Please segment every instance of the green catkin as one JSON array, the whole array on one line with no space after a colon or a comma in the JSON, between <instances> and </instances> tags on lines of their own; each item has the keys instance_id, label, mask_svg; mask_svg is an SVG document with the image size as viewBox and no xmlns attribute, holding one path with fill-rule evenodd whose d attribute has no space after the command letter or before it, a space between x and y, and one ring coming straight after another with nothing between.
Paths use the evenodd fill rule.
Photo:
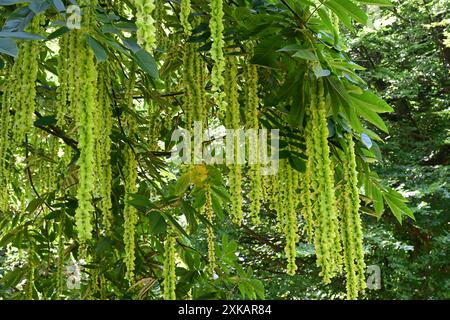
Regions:
<instances>
[{"instance_id":1,"label":"green catkin","mask_svg":"<svg viewBox=\"0 0 450 320\"><path fill-rule=\"evenodd\" d=\"M25 293L26 300L33 300L33 296L35 277L36 267L34 259L34 246L32 243L29 250L28 249L27 259L28 267L27 280L25 290L26 295Z\"/></svg>"},{"instance_id":2,"label":"green catkin","mask_svg":"<svg viewBox=\"0 0 450 320\"><path fill-rule=\"evenodd\" d=\"M76 105L81 98L81 86L82 82L80 80L83 76L81 73L81 68L77 67L74 63L69 63L68 66L67 82L68 80L67 89L67 107L69 111L69 115L75 119L77 118L77 109ZM74 59L78 59L78 46L79 32L75 31L69 32L68 48L69 46L68 52L69 56L67 57L68 61L77 61Z\"/></svg>"},{"instance_id":3,"label":"green catkin","mask_svg":"<svg viewBox=\"0 0 450 320\"><path fill-rule=\"evenodd\" d=\"M226 121L227 129L239 130L240 126L240 115L239 96L237 79L238 75L237 60L236 56L230 55L227 59L228 68L226 74L226 85L225 87L228 107ZM228 165L229 171L229 182L230 192L232 196L231 203L231 214L233 218L233 222L239 225L242 223L243 217L242 202L243 204L242 191L242 167L239 163L239 138L237 135L233 137L234 152L233 157L233 163Z\"/></svg>"},{"instance_id":4,"label":"green catkin","mask_svg":"<svg viewBox=\"0 0 450 320\"><path fill-rule=\"evenodd\" d=\"M277 214L277 227L280 233L283 233L285 229L285 223L286 211L284 207L285 203L287 203L287 189L285 185L286 179L286 168L287 162L284 158L279 161L279 167L278 172L275 179L275 187L277 191L275 195L275 210Z\"/></svg>"},{"instance_id":5,"label":"green catkin","mask_svg":"<svg viewBox=\"0 0 450 320\"><path fill-rule=\"evenodd\" d=\"M361 224L361 220L359 212L360 204L358 188L358 182L356 164L355 145L351 134L345 134L346 143L344 148L343 167L343 188L341 196L341 221L342 225L341 230L344 253L344 262L347 280L347 299L352 300L357 299L360 292L365 289L365 268L363 244L363 237Z\"/></svg>"},{"instance_id":6,"label":"green catkin","mask_svg":"<svg viewBox=\"0 0 450 320\"><path fill-rule=\"evenodd\" d=\"M313 157L314 147L314 143L312 135L312 126L311 121L308 121L304 132L306 143L306 153L307 159L305 172L302 176L301 185L301 192L300 199L302 210L301 208L301 213L306 224L306 233L309 241L312 242L314 239L314 222L312 202L312 198L313 196L311 192L312 178L314 171L314 161ZM311 99L315 99L315 91L312 91L312 95ZM307 110L307 115L311 117L311 110ZM320 234L317 236L320 237Z\"/></svg>"},{"instance_id":7,"label":"green catkin","mask_svg":"<svg viewBox=\"0 0 450 320\"><path fill-rule=\"evenodd\" d=\"M68 44L69 34L71 33L67 33L60 37L59 41L59 45L58 66L58 76L60 85L57 90L58 95L58 99L56 116L58 121L57 124L60 128L65 126L65 119L67 112L67 96L68 74L67 58L69 55L69 49Z\"/></svg>"},{"instance_id":8,"label":"green catkin","mask_svg":"<svg viewBox=\"0 0 450 320\"><path fill-rule=\"evenodd\" d=\"M258 110L259 106L258 87L258 71L256 65L250 63L248 60L245 72L246 96L246 129L253 129L255 133L254 139L254 145L251 150L249 148L249 158L250 156L250 152L254 153L254 156L256 163L250 165L249 171L250 185L250 191L249 195L250 205L250 214L253 224L258 225L260 224L260 219L259 215L261 207L262 195L262 181L261 174L260 151L259 134L258 136L259 124L259 119Z\"/></svg>"},{"instance_id":9,"label":"green catkin","mask_svg":"<svg viewBox=\"0 0 450 320\"><path fill-rule=\"evenodd\" d=\"M214 223L214 216L213 211L211 191L209 185L208 185L205 192L206 202L204 208L204 213L206 219L209 223L206 230L207 231L208 253L208 271L210 274L214 274L216 266L215 243L215 237L213 225Z\"/></svg>"},{"instance_id":10,"label":"green catkin","mask_svg":"<svg viewBox=\"0 0 450 320\"><path fill-rule=\"evenodd\" d=\"M57 266L56 297L60 301L64 292L64 274L65 252L65 248L64 229L64 222L65 224L64 218L65 212L63 212L62 218L59 224L58 229L58 253ZM63 207L62 210L65 211L65 207Z\"/></svg>"},{"instance_id":11,"label":"green catkin","mask_svg":"<svg viewBox=\"0 0 450 320\"><path fill-rule=\"evenodd\" d=\"M35 100L36 94L36 83L39 65L38 64L39 48L40 48L36 41L25 41L20 46L18 58L15 63L16 65L14 72L16 72L16 89L14 94L12 107L15 112L14 127L14 142L21 144L25 139L25 135L30 131L33 126L33 116L36 104ZM41 16L37 15L32 19L27 31L33 33L39 33Z\"/></svg>"},{"instance_id":12,"label":"green catkin","mask_svg":"<svg viewBox=\"0 0 450 320\"><path fill-rule=\"evenodd\" d=\"M191 34L192 27L189 22L189 18L191 10L191 1L189 0L181 0L180 5L180 21L183 27L184 32L186 36L190 36Z\"/></svg>"},{"instance_id":13,"label":"green catkin","mask_svg":"<svg viewBox=\"0 0 450 320\"><path fill-rule=\"evenodd\" d=\"M314 201L313 210L314 218L316 223L315 236L315 244L317 259L317 263L322 269L321 274L325 283L330 283L332 277L341 270L342 263L341 254L341 247L334 189L334 176L333 169L330 157L330 150L328 144L328 133L327 118L323 84L321 78L317 84L313 82L311 93L311 103L309 113L311 124L311 138L306 141L313 145L309 145L310 159L314 168L312 179L313 195Z\"/></svg>"},{"instance_id":14,"label":"green catkin","mask_svg":"<svg viewBox=\"0 0 450 320\"><path fill-rule=\"evenodd\" d=\"M287 258L288 262L287 273L294 276L297 270L296 258L296 254L297 242L299 241L298 230L298 221L296 209L295 196L294 173L295 169L292 168L289 163L286 163L285 168L286 176L285 174L286 188L286 207L287 205L285 216L285 228L286 244L285 251Z\"/></svg>"},{"instance_id":15,"label":"green catkin","mask_svg":"<svg viewBox=\"0 0 450 320\"><path fill-rule=\"evenodd\" d=\"M149 146L150 150L155 151L159 150L158 142L159 140L160 132L162 125L160 118L160 114L158 109L153 101L149 101L147 104L148 109L149 137Z\"/></svg>"},{"instance_id":16,"label":"green catkin","mask_svg":"<svg viewBox=\"0 0 450 320\"><path fill-rule=\"evenodd\" d=\"M212 44L210 53L214 64L212 69L211 78L213 96L219 112L219 117L225 117L226 108L225 95L223 91L224 81L225 62L224 53L224 38L223 34L224 30L223 19L224 14L223 11L223 0L211 0L210 4L211 16L209 25L210 25Z\"/></svg>"},{"instance_id":17,"label":"green catkin","mask_svg":"<svg viewBox=\"0 0 450 320\"><path fill-rule=\"evenodd\" d=\"M135 153L131 146L127 146L125 152L125 164L124 168L125 188L124 220L124 233L125 255L126 274L125 278L131 282L133 282L135 265L135 228L138 221L138 217L136 208L129 204L128 199L137 192L138 164ZM133 108L133 94L135 83L135 70L134 67L132 68L127 93L128 105L130 109ZM130 116L127 119L130 139L137 133L137 124L135 119Z\"/></svg>"},{"instance_id":18,"label":"green catkin","mask_svg":"<svg viewBox=\"0 0 450 320\"><path fill-rule=\"evenodd\" d=\"M8 208L8 189L9 169L7 165L7 156L9 148L9 131L11 123L10 122L10 112L11 84L15 82L9 81L14 77L10 76L6 76L3 85L3 91L0 114L0 212L6 212ZM8 75L10 68L6 69Z\"/></svg>"},{"instance_id":19,"label":"green catkin","mask_svg":"<svg viewBox=\"0 0 450 320\"><path fill-rule=\"evenodd\" d=\"M79 87L80 89L78 100L72 100L76 102L76 123L78 131L80 155L78 160L79 172L79 183L77 194L78 206L75 217L78 234L80 241L83 243L92 238L92 219L94 208L91 201L93 193L95 190L95 175L97 171L95 167L95 155L96 139L94 127L95 114L97 106L97 71L94 59L94 54L91 48L87 44L85 37L84 30L76 30L75 40L77 61L80 62L79 70L75 80L76 83L75 88ZM84 24L86 29L90 28L93 21L91 8L87 7ZM86 3L79 3L82 5Z\"/></svg>"},{"instance_id":20,"label":"green catkin","mask_svg":"<svg viewBox=\"0 0 450 320\"><path fill-rule=\"evenodd\" d=\"M74 32L68 32L63 35L60 38L59 44L60 48L58 56L58 70L59 86L57 90L58 95L57 114L58 126L63 128L66 123L66 118L70 113L71 107L75 105L76 100L74 100L75 80L75 73L74 68L77 68L73 62L75 52L73 47L76 37Z\"/></svg>"},{"instance_id":21,"label":"green catkin","mask_svg":"<svg viewBox=\"0 0 450 320\"><path fill-rule=\"evenodd\" d=\"M163 294L164 300L176 300L176 292L175 294L176 286L176 260L175 262L176 254L176 247L175 249L176 241L176 235L174 231L172 225L168 229L167 237L164 246L164 257L163 280Z\"/></svg>"},{"instance_id":22,"label":"green catkin","mask_svg":"<svg viewBox=\"0 0 450 320\"><path fill-rule=\"evenodd\" d=\"M194 109L194 120L203 123L205 122L207 114L206 105L206 95L204 74L206 68L205 63L199 53L195 51L194 70L194 84L195 84L194 88L195 92Z\"/></svg>"},{"instance_id":23,"label":"green catkin","mask_svg":"<svg viewBox=\"0 0 450 320\"><path fill-rule=\"evenodd\" d=\"M273 211L277 212L277 207L279 195L279 182L280 184L279 175L279 169L276 174L268 176L267 175L268 182L271 186L268 186L268 199L269 209Z\"/></svg>"},{"instance_id":24,"label":"green catkin","mask_svg":"<svg viewBox=\"0 0 450 320\"><path fill-rule=\"evenodd\" d=\"M195 102L198 100L196 96L195 83L195 53L193 44L188 43L184 52L183 61L183 82L185 89L185 94L184 99L183 108L186 118L186 123L188 130L192 129L194 124Z\"/></svg>"},{"instance_id":25,"label":"green catkin","mask_svg":"<svg viewBox=\"0 0 450 320\"><path fill-rule=\"evenodd\" d=\"M151 53L156 47L157 40L156 37L156 32L155 21L153 17L154 12L155 8L155 0L135 0L136 8L136 24L138 29L137 34L138 44L142 47L147 51Z\"/></svg>"},{"instance_id":26,"label":"green catkin","mask_svg":"<svg viewBox=\"0 0 450 320\"><path fill-rule=\"evenodd\" d=\"M110 138L112 130L112 109L108 85L108 76L103 69L99 74L98 89L98 99L100 106L97 110L98 116L98 127L101 131L97 133L98 135L97 146L99 153L97 160L98 164L97 164L99 180L99 185L101 201L102 219L106 235L110 236L112 233L112 225L113 221L111 196L112 182L111 153L111 138Z\"/></svg>"},{"instance_id":27,"label":"green catkin","mask_svg":"<svg viewBox=\"0 0 450 320\"><path fill-rule=\"evenodd\" d=\"M169 42L168 37L165 32L164 27L165 29L164 22L164 17L165 13L164 0L155 0L155 10L153 15L156 23L156 33L157 43L158 47L163 49L167 51L166 49Z\"/></svg>"}]
</instances>

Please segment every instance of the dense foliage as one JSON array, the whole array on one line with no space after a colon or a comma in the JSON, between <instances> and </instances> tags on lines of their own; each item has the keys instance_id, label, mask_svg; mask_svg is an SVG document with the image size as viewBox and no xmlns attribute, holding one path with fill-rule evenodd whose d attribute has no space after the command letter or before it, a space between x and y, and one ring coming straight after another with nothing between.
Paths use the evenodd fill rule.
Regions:
<instances>
[{"instance_id":1,"label":"dense foliage","mask_svg":"<svg viewBox=\"0 0 450 320\"><path fill-rule=\"evenodd\" d=\"M414 180L399 183L412 164L400 161L403 150L394 150L400 141L383 147L383 138L395 139L401 120L428 125L414 116L435 113L444 123L448 85L448 51L446 44L445 4L435 0L425 5L431 20L426 22L437 33L433 43L419 24L404 37L423 37L424 45L398 47L399 57L393 57L390 46L405 20L423 19L424 14L413 11L414 0L392 8L387 0L265 1L180 0L88 1L35 0L31 1L2 1L0 41L1 64L0 173L0 297L7 299L107 299L298 298L360 298L373 293L366 293L366 263L382 265L388 286L400 286L399 278L415 267L407 265L408 239L397 234L426 223L426 215L416 219L402 194ZM256 152L270 138L250 133L263 128L280 130L279 146L270 148L281 156L275 174L266 176L262 153ZM437 236L429 247L418 249L417 269L426 269L428 250L435 250L445 258L449 234L442 233L445 217L428 230ZM248 130L243 155L239 135L232 138L233 149L225 152L231 163L215 163L222 128ZM183 164L172 160L173 132L181 128L196 135L184 154L195 155ZM436 164L442 183L422 192L428 197L417 204L416 216L436 195L447 198L445 161ZM414 65L422 50L430 50L423 63L432 64L433 76ZM379 115L394 110L373 91L379 91L396 109L396 113L386 118L388 126ZM438 282L437 274L430 283L430 297L448 294L434 289ZM376 21L397 20L373 29L365 8ZM384 182L370 167L384 159L378 170L386 173ZM403 168L390 173L385 166L387 160ZM438 127L417 128L422 135L431 135ZM445 209L430 205L429 214L445 214ZM392 297L411 297L397 288ZM438 140L437 153L445 152L445 144ZM437 155L423 161L437 161ZM395 130L387 137L389 125ZM449 270L438 270L443 277ZM387 9L375 9L374 3ZM395 267L404 263L405 269Z\"/></svg>"}]
</instances>

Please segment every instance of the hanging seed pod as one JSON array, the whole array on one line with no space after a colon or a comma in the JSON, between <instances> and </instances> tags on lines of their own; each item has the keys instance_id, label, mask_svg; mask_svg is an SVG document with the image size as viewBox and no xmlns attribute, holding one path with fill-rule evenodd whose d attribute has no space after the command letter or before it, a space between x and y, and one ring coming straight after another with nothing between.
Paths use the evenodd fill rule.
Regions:
<instances>
[{"instance_id":1,"label":"hanging seed pod","mask_svg":"<svg viewBox=\"0 0 450 320\"><path fill-rule=\"evenodd\" d=\"M351 300L357 299L359 293L365 289L365 264L364 260L363 239L360 214L359 213L360 204L358 188L358 182L356 166L355 146L351 134L345 134L345 139L346 143L344 148L343 165L343 190L341 196L341 202L342 206L340 212L342 224L341 231L343 243L344 255L344 262L347 280L347 298Z\"/></svg>"},{"instance_id":2,"label":"hanging seed pod","mask_svg":"<svg viewBox=\"0 0 450 320\"><path fill-rule=\"evenodd\" d=\"M157 151L159 148L158 144L160 132L162 125L160 118L160 113L156 105L153 101L147 102L148 112L149 134L149 146L150 150L155 151Z\"/></svg>"},{"instance_id":3,"label":"hanging seed pod","mask_svg":"<svg viewBox=\"0 0 450 320\"><path fill-rule=\"evenodd\" d=\"M223 0L211 0L210 5L211 14L210 27L212 42L211 51L210 51L212 59L214 63L211 76L212 88L213 96L219 111L219 115L221 118L225 117L226 109L225 95L223 91L224 81L225 60L223 51L224 47L224 39L223 34L224 30L223 19L224 14L223 11Z\"/></svg>"},{"instance_id":4,"label":"hanging seed pod","mask_svg":"<svg viewBox=\"0 0 450 320\"><path fill-rule=\"evenodd\" d=\"M3 91L1 103L0 118L0 212L7 212L9 203L8 194L8 189L9 171L7 158L10 145L9 133L11 124L10 114L11 98L11 86L14 82L12 80L14 74L10 73L11 69L7 67L5 78L3 85Z\"/></svg>"},{"instance_id":5,"label":"hanging seed pod","mask_svg":"<svg viewBox=\"0 0 450 320\"><path fill-rule=\"evenodd\" d=\"M194 85L193 89L195 93L194 96L194 112L193 117L194 121L199 121L197 122L205 123L207 114L206 105L206 98L205 79L206 65L201 56L197 51L195 51L194 62Z\"/></svg>"},{"instance_id":6,"label":"hanging seed pod","mask_svg":"<svg viewBox=\"0 0 450 320\"><path fill-rule=\"evenodd\" d=\"M68 105L68 95L70 82L69 78L73 78L69 73L73 71L68 63L70 55L70 42L72 33L69 32L60 37L59 44L60 48L58 58L58 76L60 85L57 90L58 96L57 113L58 127L64 127L66 123L66 116L69 110Z\"/></svg>"},{"instance_id":7,"label":"hanging seed pod","mask_svg":"<svg viewBox=\"0 0 450 320\"><path fill-rule=\"evenodd\" d=\"M138 29L137 34L138 44L147 51L151 53L156 47L156 32L155 21L153 15L155 8L155 0L135 0L136 8L136 24Z\"/></svg>"},{"instance_id":8,"label":"hanging seed pod","mask_svg":"<svg viewBox=\"0 0 450 320\"><path fill-rule=\"evenodd\" d=\"M312 178L313 199L314 199L313 212L316 223L315 234L315 244L317 259L317 263L322 269L321 273L325 283L330 283L332 277L342 269L341 247L339 230L334 189L334 174L330 157L330 150L328 144L328 128L325 103L323 82L320 78L318 83L313 83L311 93L311 105L308 111L311 123L311 138L307 138L310 159L315 166Z\"/></svg>"},{"instance_id":9,"label":"hanging seed pod","mask_svg":"<svg viewBox=\"0 0 450 320\"><path fill-rule=\"evenodd\" d=\"M211 191L209 185L208 185L205 192L206 202L204 208L204 214L206 219L209 223L206 230L207 231L208 253L208 270L210 274L214 274L216 266L215 243L215 236L213 227L214 221L214 215L213 211Z\"/></svg>"},{"instance_id":10,"label":"hanging seed pod","mask_svg":"<svg viewBox=\"0 0 450 320\"><path fill-rule=\"evenodd\" d=\"M260 225L260 219L259 215L261 207L262 197L262 186L259 137L258 133L259 127L259 118L258 111L259 107L258 86L258 72L256 66L247 61L247 65L245 71L246 99L246 129L252 129L254 134L255 135L249 137L250 146L248 152L249 159L253 158L254 163L250 163L250 167L248 172L250 181L250 191L249 195L250 205L250 215L253 223L256 225Z\"/></svg>"},{"instance_id":11,"label":"hanging seed pod","mask_svg":"<svg viewBox=\"0 0 450 320\"><path fill-rule=\"evenodd\" d=\"M196 96L197 91L195 89L195 53L194 48L192 44L186 44L187 47L184 53L183 58L183 82L185 89L185 94L183 102L183 109L186 116L186 121L187 127L190 131L193 127L195 111L195 102L199 100Z\"/></svg>"},{"instance_id":12,"label":"hanging seed pod","mask_svg":"<svg viewBox=\"0 0 450 320\"><path fill-rule=\"evenodd\" d=\"M242 202L243 204L242 189L242 167L239 163L239 151L240 143L238 135L233 135L233 163L228 165L229 171L229 182L231 197L231 210L230 212L233 218L233 222L239 225L242 223L243 217ZM227 65L229 66L226 73L226 87L225 85L228 108L226 119L226 125L228 129L232 129L236 132L240 127L240 115L239 96L237 79L238 75L237 60L236 56L231 55L227 57Z\"/></svg>"},{"instance_id":13,"label":"hanging seed pod","mask_svg":"<svg viewBox=\"0 0 450 320\"><path fill-rule=\"evenodd\" d=\"M63 213L61 221L59 222L58 231L58 251L57 266L56 293L57 299L61 301L64 291L64 274L65 252L65 243L64 234L63 230L65 221L64 217L65 213L65 207L62 207Z\"/></svg>"},{"instance_id":14,"label":"hanging seed pod","mask_svg":"<svg viewBox=\"0 0 450 320\"><path fill-rule=\"evenodd\" d=\"M97 144L98 155L97 156L97 163L99 182L99 193L101 200L101 207L103 218L103 223L106 235L111 235L113 222L111 194L112 182L111 153L111 140L110 136L112 131L112 108L108 86L108 75L103 68L99 74L98 85L98 101L100 102L100 106L97 110L98 121L97 132L98 137Z\"/></svg>"},{"instance_id":15,"label":"hanging seed pod","mask_svg":"<svg viewBox=\"0 0 450 320\"><path fill-rule=\"evenodd\" d=\"M298 222L296 209L295 196L295 187L293 177L295 169L292 168L288 162L285 165L286 197L286 211L284 219L284 231L286 238L286 244L285 251L287 258L288 262L287 273L290 275L295 275L297 268L296 260L297 244L299 240L298 231Z\"/></svg>"},{"instance_id":16,"label":"hanging seed pod","mask_svg":"<svg viewBox=\"0 0 450 320\"><path fill-rule=\"evenodd\" d=\"M125 165L124 169L125 187L124 222L124 235L125 251L126 279L132 282L134 277L135 261L135 228L138 221L137 209L131 205L128 201L132 195L137 192L138 164L135 153L131 146L127 146L125 152ZM129 81L127 93L128 105L130 109L133 108L133 93L135 85L135 72L133 67L131 71L131 77ZM132 116L128 116L127 123L130 137L134 137L137 131L137 125L136 121Z\"/></svg>"},{"instance_id":17,"label":"hanging seed pod","mask_svg":"<svg viewBox=\"0 0 450 320\"><path fill-rule=\"evenodd\" d=\"M275 196L275 210L277 214L277 228L280 233L283 233L285 229L285 211L284 204L287 203L287 190L285 185L286 181L285 179L286 173L286 166L287 164L285 159L281 159L279 162L279 169L277 175L275 179L275 183L274 188L278 191Z\"/></svg>"},{"instance_id":18,"label":"hanging seed pod","mask_svg":"<svg viewBox=\"0 0 450 320\"><path fill-rule=\"evenodd\" d=\"M176 289L176 265L175 261L176 255L176 247L175 249L176 241L176 234L171 225L167 232L167 237L164 246L164 254L163 285L164 291L163 295L165 300L176 300L176 295L175 291Z\"/></svg>"},{"instance_id":19,"label":"hanging seed pod","mask_svg":"<svg viewBox=\"0 0 450 320\"><path fill-rule=\"evenodd\" d=\"M77 192L78 205L75 218L80 241L84 242L91 238L92 226L91 220L94 210L91 200L95 187L95 174L97 171L95 167L95 148L98 137L95 136L94 124L95 114L97 106L96 100L97 94L97 71L94 59L94 53L87 43L82 30L71 31L76 33L76 54L77 58L80 62L79 72L76 78L76 87L80 88L79 96L76 105L76 125L78 129L80 156L78 160L79 169L79 184ZM90 26L92 17L89 9L87 8L85 25L87 29Z\"/></svg>"},{"instance_id":20,"label":"hanging seed pod","mask_svg":"<svg viewBox=\"0 0 450 320\"><path fill-rule=\"evenodd\" d=\"M15 112L14 125L14 141L19 144L25 141L25 135L30 131L33 126L33 116L36 104L35 100L36 94L36 83L39 66L38 64L39 50L39 45L34 41L26 41L20 45L19 51L19 55L15 63L13 70L17 82L12 101L12 108ZM32 19L27 31L35 34L39 33L41 16L37 15Z\"/></svg>"},{"instance_id":21,"label":"hanging seed pod","mask_svg":"<svg viewBox=\"0 0 450 320\"><path fill-rule=\"evenodd\" d=\"M189 0L181 0L180 5L180 20L181 24L183 27L184 32L186 36L190 36L191 34L192 27L189 22L189 18L191 10L191 1Z\"/></svg>"},{"instance_id":22,"label":"hanging seed pod","mask_svg":"<svg viewBox=\"0 0 450 320\"><path fill-rule=\"evenodd\" d=\"M310 242L314 242L314 230L313 201L313 194L311 191L312 181L314 173L314 147L312 121L308 121L307 125L306 125L304 134L306 139L306 153L307 159L305 172L302 176L300 201L302 206L301 213L306 224L306 233ZM311 94L311 99L315 99L315 91L312 91ZM311 118L311 110L307 109L307 115ZM316 88L313 86L313 90Z\"/></svg>"}]
</instances>

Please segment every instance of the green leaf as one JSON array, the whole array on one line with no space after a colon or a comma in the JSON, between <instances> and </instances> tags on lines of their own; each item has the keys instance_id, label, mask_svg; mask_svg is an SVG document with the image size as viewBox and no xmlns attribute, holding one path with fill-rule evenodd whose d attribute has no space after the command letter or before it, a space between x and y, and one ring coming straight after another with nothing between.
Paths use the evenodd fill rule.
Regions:
<instances>
[{"instance_id":1,"label":"green leaf","mask_svg":"<svg viewBox=\"0 0 450 320\"><path fill-rule=\"evenodd\" d=\"M175 194L179 196L183 195L191 183L192 183L191 179L191 175L189 172L184 174L177 180L177 182L175 186L175 191L174 189Z\"/></svg>"},{"instance_id":2,"label":"green leaf","mask_svg":"<svg viewBox=\"0 0 450 320\"><path fill-rule=\"evenodd\" d=\"M379 115L376 113L372 111L362 107L357 107L356 110L358 114L381 130L387 133L388 133L388 129L386 125Z\"/></svg>"},{"instance_id":3,"label":"green leaf","mask_svg":"<svg viewBox=\"0 0 450 320\"><path fill-rule=\"evenodd\" d=\"M293 57L295 57L307 60L318 60L318 59L313 50L309 49L300 49L302 50L297 50Z\"/></svg>"},{"instance_id":4,"label":"green leaf","mask_svg":"<svg viewBox=\"0 0 450 320\"><path fill-rule=\"evenodd\" d=\"M363 25L367 25L368 19L368 17L365 12L352 2L353 1L347 0L331 0L325 3L327 6L330 4L337 6L338 6L342 9L349 15L357 21Z\"/></svg>"},{"instance_id":5,"label":"green leaf","mask_svg":"<svg viewBox=\"0 0 450 320\"><path fill-rule=\"evenodd\" d=\"M216 194L217 196L221 198L226 202L231 202L231 197L229 193L223 187L211 186L212 192Z\"/></svg>"},{"instance_id":6,"label":"green leaf","mask_svg":"<svg viewBox=\"0 0 450 320\"><path fill-rule=\"evenodd\" d=\"M53 4L55 8L58 12L64 12L66 9L64 4L62 0L52 0Z\"/></svg>"},{"instance_id":7,"label":"green leaf","mask_svg":"<svg viewBox=\"0 0 450 320\"><path fill-rule=\"evenodd\" d=\"M216 213L220 220L222 220L224 219L224 215L221 202L217 196L213 191L211 194L211 196L213 209L215 213Z\"/></svg>"},{"instance_id":8,"label":"green leaf","mask_svg":"<svg viewBox=\"0 0 450 320\"><path fill-rule=\"evenodd\" d=\"M389 0L355 0L357 1L366 4L370 5L385 6L393 6L392 2Z\"/></svg>"},{"instance_id":9,"label":"green leaf","mask_svg":"<svg viewBox=\"0 0 450 320\"><path fill-rule=\"evenodd\" d=\"M98 62L102 62L107 60L108 56L105 50L101 44L91 36L87 36L87 41L90 47L92 48L96 58Z\"/></svg>"},{"instance_id":10,"label":"green leaf","mask_svg":"<svg viewBox=\"0 0 450 320\"><path fill-rule=\"evenodd\" d=\"M324 2L324 4L333 11L340 20L349 30L353 30L354 29L353 27L351 18L342 7L331 1Z\"/></svg>"},{"instance_id":11,"label":"green leaf","mask_svg":"<svg viewBox=\"0 0 450 320\"><path fill-rule=\"evenodd\" d=\"M323 7L322 7L318 9L318 13L324 25L328 30L333 31L334 29L333 23L332 22L326 11Z\"/></svg>"},{"instance_id":12,"label":"green leaf","mask_svg":"<svg viewBox=\"0 0 450 320\"><path fill-rule=\"evenodd\" d=\"M20 3L29 3L31 0L26 1L22 0L0 0L0 5L6 6L11 5L17 4Z\"/></svg>"},{"instance_id":13,"label":"green leaf","mask_svg":"<svg viewBox=\"0 0 450 320\"><path fill-rule=\"evenodd\" d=\"M300 45L296 44L290 44L276 51L279 52L295 52L303 48Z\"/></svg>"},{"instance_id":14,"label":"green leaf","mask_svg":"<svg viewBox=\"0 0 450 320\"><path fill-rule=\"evenodd\" d=\"M361 135L361 142L369 149L371 149L373 145L373 143L369 136L367 134L363 133Z\"/></svg>"},{"instance_id":15,"label":"green leaf","mask_svg":"<svg viewBox=\"0 0 450 320\"><path fill-rule=\"evenodd\" d=\"M149 233L157 235L162 234L166 232L167 224L164 218L159 212L153 211L152 211L149 216L149 222L150 224Z\"/></svg>"},{"instance_id":16,"label":"green leaf","mask_svg":"<svg viewBox=\"0 0 450 320\"><path fill-rule=\"evenodd\" d=\"M140 66L142 70L152 77L155 81L159 79L159 74L157 65L155 60L153 56L143 49L141 49L133 55L132 56L136 63Z\"/></svg>"},{"instance_id":17,"label":"green leaf","mask_svg":"<svg viewBox=\"0 0 450 320\"><path fill-rule=\"evenodd\" d=\"M164 217L169 220L170 223L178 230L180 234L184 235L185 237L189 239L190 237L186 232L180 225L173 217L171 214L167 214L163 212Z\"/></svg>"},{"instance_id":18,"label":"green leaf","mask_svg":"<svg viewBox=\"0 0 450 320\"><path fill-rule=\"evenodd\" d=\"M50 115L52 116L47 116L39 118L39 119L34 122L34 126L39 127L44 127L54 125L57 123L57 120L55 115Z\"/></svg>"},{"instance_id":19,"label":"green leaf","mask_svg":"<svg viewBox=\"0 0 450 320\"><path fill-rule=\"evenodd\" d=\"M18 49L17 45L15 41L9 38L1 38L0 41L0 53L1 53L17 58L18 54Z\"/></svg>"},{"instance_id":20,"label":"green leaf","mask_svg":"<svg viewBox=\"0 0 450 320\"><path fill-rule=\"evenodd\" d=\"M366 91L365 91L361 94L356 94L350 93L350 98L352 102L356 105L370 109L370 110L378 113L393 112L393 108L387 104L384 100L380 98L376 95L370 92Z\"/></svg>"},{"instance_id":21,"label":"green leaf","mask_svg":"<svg viewBox=\"0 0 450 320\"><path fill-rule=\"evenodd\" d=\"M377 186L373 185L372 184L372 188L371 192L373 203L374 209L378 216L380 217L384 211L384 203L383 196L381 191Z\"/></svg>"},{"instance_id":22,"label":"green leaf","mask_svg":"<svg viewBox=\"0 0 450 320\"><path fill-rule=\"evenodd\" d=\"M26 212L30 214L33 214L36 210L36 209L44 204L44 200L41 198L35 198L29 203L26 209Z\"/></svg>"},{"instance_id":23,"label":"green leaf","mask_svg":"<svg viewBox=\"0 0 450 320\"><path fill-rule=\"evenodd\" d=\"M414 220L415 220L415 218L413 212L408 207L405 203L406 201L399 193L392 189L388 189L389 191L382 194L392 212L401 225L404 214L405 215L409 217Z\"/></svg>"},{"instance_id":24,"label":"green leaf","mask_svg":"<svg viewBox=\"0 0 450 320\"><path fill-rule=\"evenodd\" d=\"M138 194L136 194L132 195L133 198L128 200L127 203L131 205L137 209L141 211L147 211L152 208L154 208L154 205L147 196Z\"/></svg>"},{"instance_id":25,"label":"green leaf","mask_svg":"<svg viewBox=\"0 0 450 320\"><path fill-rule=\"evenodd\" d=\"M0 34L0 38L10 38L14 39L31 40L45 40L46 38L39 35L34 34L26 32L15 32L5 31L1 31Z\"/></svg>"},{"instance_id":26,"label":"green leaf","mask_svg":"<svg viewBox=\"0 0 450 320\"><path fill-rule=\"evenodd\" d=\"M329 70L325 69L324 70L319 62L315 63L314 63L312 68L314 73L315 74L317 78L326 77L330 75L331 73Z\"/></svg>"}]
</instances>

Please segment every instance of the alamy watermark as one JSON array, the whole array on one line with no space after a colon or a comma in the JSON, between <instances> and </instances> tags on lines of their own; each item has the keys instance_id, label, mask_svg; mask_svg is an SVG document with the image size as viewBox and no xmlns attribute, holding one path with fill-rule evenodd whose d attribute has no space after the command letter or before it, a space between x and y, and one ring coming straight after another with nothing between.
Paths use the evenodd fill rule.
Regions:
<instances>
[{"instance_id":1,"label":"alamy watermark","mask_svg":"<svg viewBox=\"0 0 450 320\"><path fill-rule=\"evenodd\" d=\"M71 5L69 6L68 6L66 11L67 15L67 19L66 24L67 28L71 30L76 29L81 29L81 22L82 16L81 9L79 6L75 5Z\"/></svg>"},{"instance_id":2,"label":"alamy watermark","mask_svg":"<svg viewBox=\"0 0 450 320\"><path fill-rule=\"evenodd\" d=\"M178 144L172 149L171 162L178 164L199 164L216 165L225 164L252 165L259 164L261 168L261 175L273 175L277 173L279 165L279 157L280 135L278 129L270 130L270 145L269 142L269 130L265 129L225 129L225 134L212 135L211 130L203 130L202 122L195 122L193 132L185 129L178 129L173 132L171 140Z\"/></svg>"},{"instance_id":3,"label":"alamy watermark","mask_svg":"<svg viewBox=\"0 0 450 320\"><path fill-rule=\"evenodd\" d=\"M367 266L367 271L368 277L367 275L366 285L368 289L373 290L380 290L381 288L381 270L379 266L377 265L369 265L371 266Z\"/></svg>"}]
</instances>

